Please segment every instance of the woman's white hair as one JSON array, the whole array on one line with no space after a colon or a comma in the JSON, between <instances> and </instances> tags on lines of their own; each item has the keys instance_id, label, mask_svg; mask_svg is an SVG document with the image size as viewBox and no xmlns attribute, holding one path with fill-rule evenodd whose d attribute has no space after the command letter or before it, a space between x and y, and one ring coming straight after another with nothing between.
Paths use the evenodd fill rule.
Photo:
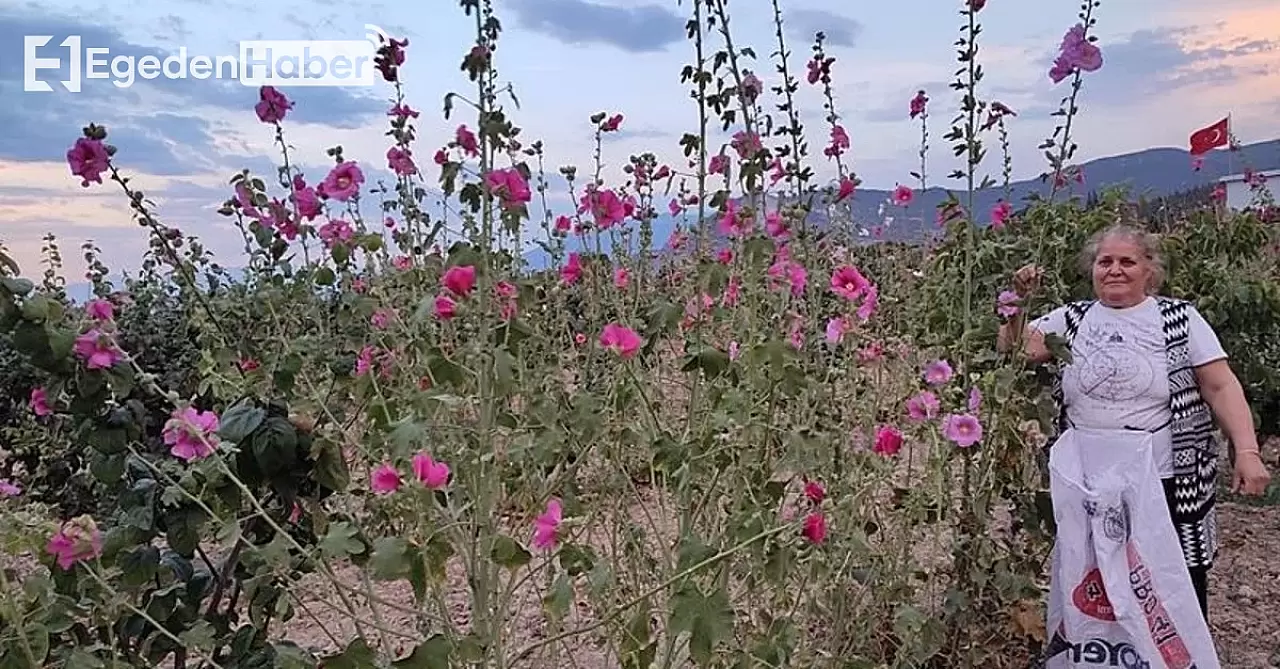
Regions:
<instances>
[{"instance_id":1,"label":"woman's white hair","mask_svg":"<svg viewBox=\"0 0 1280 669\"><path fill-rule=\"evenodd\" d=\"M1079 257L1080 269L1086 277L1090 277L1101 245L1108 239L1116 238L1131 242L1140 248L1152 271L1146 289L1149 294L1155 294L1162 286L1166 277L1166 266L1159 237L1139 226L1128 223L1115 223L1093 234L1084 246Z\"/></svg>"}]
</instances>

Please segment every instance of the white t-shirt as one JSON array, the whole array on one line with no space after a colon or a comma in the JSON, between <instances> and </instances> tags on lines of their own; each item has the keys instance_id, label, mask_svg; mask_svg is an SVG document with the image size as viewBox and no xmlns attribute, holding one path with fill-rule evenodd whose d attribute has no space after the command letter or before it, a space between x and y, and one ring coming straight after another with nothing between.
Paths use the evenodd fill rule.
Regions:
<instances>
[{"instance_id":1,"label":"white t-shirt","mask_svg":"<svg viewBox=\"0 0 1280 669\"><path fill-rule=\"evenodd\" d=\"M1108 307L1099 302L1093 304L1084 315L1071 349L1073 363L1063 369L1062 389L1068 420L1077 427L1099 429L1137 429L1155 432L1154 457L1158 473L1163 477L1173 476L1171 433L1167 428L1171 418L1169 406L1170 396L1162 319L1157 301L1150 296L1137 306L1121 309ZM1189 363L1198 366L1227 357L1216 334L1193 305L1187 310ZM1054 310L1029 324L1041 332L1064 335L1066 306Z\"/></svg>"}]
</instances>

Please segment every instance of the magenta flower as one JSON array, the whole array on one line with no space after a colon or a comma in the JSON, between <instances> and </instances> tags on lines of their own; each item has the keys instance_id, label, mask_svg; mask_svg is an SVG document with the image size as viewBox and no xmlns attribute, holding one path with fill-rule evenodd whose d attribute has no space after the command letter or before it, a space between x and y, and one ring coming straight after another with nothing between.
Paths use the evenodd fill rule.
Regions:
<instances>
[{"instance_id":1,"label":"magenta flower","mask_svg":"<svg viewBox=\"0 0 1280 669\"><path fill-rule=\"evenodd\" d=\"M29 403L31 409L37 416L44 417L52 414L53 412L48 403L47 392L44 388L35 388L31 391Z\"/></svg>"},{"instance_id":2,"label":"magenta flower","mask_svg":"<svg viewBox=\"0 0 1280 669\"><path fill-rule=\"evenodd\" d=\"M414 473L418 480L429 489L436 490L442 488L447 484L450 474L450 468L446 463L435 461L428 453L420 452L413 457L412 464Z\"/></svg>"},{"instance_id":3,"label":"magenta flower","mask_svg":"<svg viewBox=\"0 0 1280 669\"><path fill-rule=\"evenodd\" d=\"M618 323L610 323L604 327L599 339L600 346L614 351L625 359L631 358L637 353L643 342L636 332Z\"/></svg>"},{"instance_id":4,"label":"magenta flower","mask_svg":"<svg viewBox=\"0 0 1280 669\"><path fill-rule=\"evenodd\" d=\"M558 539L558 530L562 520L562 508L561 501L557 498L553 498L548 501L545 511L534 520L533 546L540 549L551 549L556 546Z\"/></svg>"},{"instance_id":5,"label":"magenta flower","mask_svg":"<svg viewBox=\"0 0 1280 669\"><path fill-rule=\"evenodd\" d=\"M255 106L255 113L262 122L273 124L282 121L295 104L272 86L262 86L259 92L260 100Z\"/></svg>"},{"instance_id":6,"label":"magenta flower","mask_svg":"<svg viewBox=\"0 0 1280 669\"><path fill-rule=\"evenodd\" d=\"M96 329L92 329L76 338L73 349L74 353L85 363L88 369L109 369L113 367L124 357L122 352L117 348L111 338Z\"/></svg>"},{"instance_id":7,"label":"magenta flower","mask_svg":"<svg viewBox=\"0 0 1280 669\"><path fill-rule=\"evenodd\" d=\"M360 186L364 183L365 179L362 171L354 161L345 161L333 167L320 185L320 195L339 201L347 201L358 194Z\"/></svg>"},{"instance_id":8,"label":"magenta flower","mask_svg":"<svg viewBox=\"0 0 1280 669\"><path fill-rule=\"evenodd\" d=\"M165 444L169 446L171 454L185 461L189 461L206 457L213 453L213 446L219 442L216 433L219 427L218 415L210 411L200 411L190 406L174 411L162 430L162 436Z\"/></svg>"},{"instance_id":9,"label":"magenta flower","mask_svg":"<svg viewBox=\"0 0 1280 669\"><path fill-rule=\"evenodd\" d=\"M950 381L954 373L952 368L948 362L944 359L940 359L927 364L924 369L923 374L924 381L930 385L936 386L943 385Z\"/></svg>"},{"instance_id":10,"label":"magenta flower","mask_svg":"<svg viewBox=\"0 0 1280 669\"><path fill-rule=\"evenodd\" d=\"M73 175L82 178L82 187L88 187L91 181L102 185L101 174L110 168L110 156L100 140L80 137L66 155L67 161Z\"/></svg>"},{"instance_id":11,"label":"magenta flower","mask_svg":"<svg viewBox=\"0 0 1280 669\"><path fill-rule=\"evenodd\" d=\"M376 494L383 495L392 493L399 489L402 484L402 480L398 471L390 464L384 463L373 470L370 483L371 490Z\"/></svg>"}]
</instances>

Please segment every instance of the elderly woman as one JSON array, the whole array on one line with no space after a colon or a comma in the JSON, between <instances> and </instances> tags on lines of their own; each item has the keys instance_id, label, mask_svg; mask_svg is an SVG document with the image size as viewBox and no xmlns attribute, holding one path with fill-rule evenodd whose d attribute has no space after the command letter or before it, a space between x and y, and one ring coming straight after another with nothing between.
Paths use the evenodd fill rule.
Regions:
<instances>
[{"instance_id":1,"label":"elderly woman","mask_svg":"<svg viewBox=\"0 0 1280 669\"><path fill-rule=\"evenodd\" d=\"M1001 326L998 347L1009 351L1020 333L1024 353L1037 363L1051 358L1045 339L1046 332L1060 335L1070 348L1072 361L1063 368L1056 394L1061 410L1060 427L1147 431L1153 434L1155 466L1162 479L1171 516L1202 610L1207 620L1207 575L1218 549L1215 509L1218 446L1213 417L1234 449L1233 490L1255 495L1264 493L1270 476L1262 461L1250 411L1241 386L1213 329L1191 303L1157 295L1165 274L1157 238L1141 229L1119 224L1099 232L1090 240L1081 256L1081 268L1091 274L1095 299L1066 304L1025 325L1021 313ZM1041 270L1031 264L1016 271L1014 288L1023 297L1038 289Z\"/></svg>"}]
</instances>

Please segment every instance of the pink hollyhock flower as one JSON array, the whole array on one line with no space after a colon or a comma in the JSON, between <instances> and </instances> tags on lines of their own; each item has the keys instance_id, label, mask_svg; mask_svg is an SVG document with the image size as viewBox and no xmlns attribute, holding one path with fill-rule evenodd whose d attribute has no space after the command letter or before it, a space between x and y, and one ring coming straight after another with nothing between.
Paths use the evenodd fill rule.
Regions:
<instances>
[{"instance_id":1,"label":"pink hollyhock flower","mask_svg":"<svg viewBox=\"0 0 1280 669\"><path fill-rule=\"evenodd\" d=\"M322 204L314 188L308 186L301 175L295 175L292 184L292 193L290 198L297 206L299 216L307 220L314 220L322 212Z\"/></svg>"},{"instance_id":2,"label":"pink hollyhock flower","mask_svg":"<svg viewBox=\"0 0 1280 669\"><path fill-rule=\"evenodd\" d=\"M21 495L22 489L17 485L7 479L0 479L0 496L7 497L15 497Z\"/></svg>"},{"instance_id":3,"label":"pink hollyhock flower","mask_svg":"<svg viewBox=\"0 0 1280 669\"><path fill-rule=\"evenodd\" d=\"M968 414L951 414L944 418L942 424L942 430L944 437L963 447L969 447L981 440L983 433L982 425L976 417Z\"/></svg>"},{"instance_id":4,"label":"pink hollyhock flower","mask_svg":"<svg viewBox=\"0 0 1280 669\"><path fill-rule=\"evenodd\" d=\"M892 194L892 200L894 204L901 206L906 206L910 204L914 197L914 192L910 187L903 185L897 185Z\"/></svg>"},{"instance_id":5,"label":"pink hollyhock flower","mask_svg":"<svg viewBox=\"0 0 1280 669\"><path fill-rule=\"evenodd\" d=\"M1087 38L1083 24L1077 24L1067 31L1060 45L1060 52L1048 73L1051 80L1056 84L1077 71L1092 72L1100 68L1103 63L1102 55L1100 49Z\"/></svg>"},{"instance_id":6,"label":"pink hollyhock flower","mask_svg":"<svg viewBox=\"0 0 1280 669\"><path fill-rule=\"evenodd\" d=\"M76 338L73 350L78 357L85 362L88 369L108 369L114 367L123 357L122 352L116 348L111 339L96 329L92 329Z\"/></svg>"},{"instance_id":7,"label":"pink hollyhock flower","mask_svg":"<svg viewBox=\"0 0 1280 669\"><path fill-rule=\"evenodd\" d=\"M911 100L909 104L910 118L913 119L920 115L925 114L927 103L929 99L924 90L919 90L915 96Z\"/></svg>"},{"instance_id":8,"label":"pink hollyhock flower","mask_svg":"<svg viewBox=\"0 0 1280 669\"><path fill-rule=\"evenodd\" d=\"M1019 304L1021 297L1017 292L1010 290L1004 290L998 295L997 302L997 313L1001 316L1007 318L1013 317L1020 312L1020 308Z\"/></svg>"},{"instance_id":9,"label":"pink hollyhock flower","mask_svg":"<svg viewBox=\"0 0 1280 669\"><path fill-rule=\"evenodd\" d=\"M53 412L48 403L47 392L44 388L33 388L30 394L29 404L31 409L37 416L44 417L52 414Z\"/></svg>"},{"instance_id":10,"label":"pink hollyhock flower","mask_svg":"<svg viewBox=\"0 0 1280 669\"><path fill-rule=\"evenodd\" d=\"M531 200L531 193L526 179L515 167L491 171L486 177L486 185L490 192L498 196L504 209L512 209Z\"/></svg>"},{"instance_id":11,"label":"pink hollyhock flower","mask_svg":"<svg viewBox=\"0 0 1280 669\"><path fill-rule=\"evenodd\" d=\"M760 79L752 73L748 73L742 78L739 90L741 95L749 102L753 102L763 91L763 85Z\"/></svg>"},{"instance_id":12,"label":"pink hollyhock flower","mask_svg":"<svg viewBox=\"0 0 1280 669\"><path fill-rule=\"evenodd\" d=\"M867 288L863 301L856 312L857 317L864 322L870 319L878 307L878 289L875 285L871 285Z\"/></svg>"},{"instance_id":13,"label":"pink hollyhock flower","mask_svg":"<svg viewBox=\"0 0 1280 669\"><path fill-rule=\"evenodd\" d=\"M555 219L554 226L554 232L558 234L567 234L572 228L572 222L570 218L564 215L560 215Z\"/></svg>"},{"instance_id":14,"label":"pink hollyhock flower","mask_svg":"<svg viewBox=\"0 0 1280 669\"><path fill-rule=\"evenodd\" d=\"M851 147L850 139L845 129L841 125L837 124L832 127L830 134L830 143L824 150L824 154L828 157L834 158L841 155Z\"/></svg>"},{"instance_id":15,"label":"pink hollyhock flower","mask_svg":"<svg viewBox=\"0 0 1280 669\"><path fill-rule=\"evenodd\" d=\"M435 298L434 305L434 311L437 318L444 320L450 320L456 316L456 301L445 295L439 295Z\"/></svg>"},{"instance_id":16,"label":"pink hollyhock flower","mask_svg":"<svg viewBox=\"0 0 1280 669\"><path fill-rule=\"evenodd\" d=\"M930 385L936 386L945 384L950 381L954 373L952 368L948 362L942 358L929 363L925 367L923 371L923 380Z\"/></svg>"},{"instance_id":17,"label":"pink hollyhock flower","mask_svg":"<svg viewBox=\"0 0 1280 669\"><path fill-rule=\"evenodd\" d=\"M402 255L398 255L392 259L392 265L399 270L407 270L411 268L413 263L412 259L408 256Z\"/></svg>"},{"instance_id":18,"label":"pink hollyhock flower","mask_svg":"<svg viewBox=\"0 0 1280 669\"><path fill-rule=\"evenodd\" d=\"M360 187L364 183L365 179L362 171L354 161L345 161L333 167L321 184L322 194L329 198L340 201L346 201L357 195Z\"/></svg>"},{"instance_id":19,"label":"pink hollyhock flower","mask_svg":"<svg viewBox=\"0 0 1280 669\"><path fill-rule=\"evenodd\" d=\"M199 411L193 407L188 406L174 411L162 430L162 436L165 444L170 446L170 453L187 462L211 455L218 440L216 433L219 428L219 420L217 415L211 411Z\"/></svg>"},{"instance_id":20,"label":"pink hollyhock flower","mask_svg":"<svg viewBox=\"0 0 1280 669\"><path fill-rule=\"evenodd\" d=\"M578 213L591 212L597 229L604 230L622 223L629 214L627 202L611 189L601 189L592 187L580 198Z\"/></svg>"},{"instance_id":21,"label":"pink hollyhock flower","mask_svg":"<svg viewBox=\"0 0 1280 669\"><path fill-rule=\"evenodd\" d=\"M765 219L765 225L766 233L771 237L777 239L785 239L789 234L789 228L779 212L775 211L766 214Z\"/></svg>"},{"instance_id":22,"label":"pink hollyhock flower","mask_svg":"<svg viewBox=\"0 0 1280 669\"><path fill-rule=\"evenodd\" d=\"M326 223L319 228L318 234L326 248L331 248L339 243L346 243L353 239L355 233L349 222L341 219L335 219Z\"/></svg>"},{"instance_id":23,"label":"pink hollyhock flower","mask_svg":"<svg viewBox=\"0 0 1280 669\"><path fill-rule=\"evenodd\" d=\"M998 230L1003 229L1009 216L1012 214L1012 204L1002 201L992 207L991 214L992 221L991 228Z\"/></svg>"},{"instance_id":24,"label":"pink hollyhock flower","mask_svg":"<svg viewBox=\"0 0 1280 669\"><path fill-rule=\"evenodd\" d=\"M903 442L903 437L900 431L893 427L889 426L881 426L877 431L872 450L876 453L885 456L892 456L897 454L901 449Z\"/></svg>"},{"instance_id":25,"label":"pink hollyhock flower","mask_svg":"<svg viewBox=\"0 0 1280 669\"><path fill-rule=\"evenodd\" d=\"M388 116L395 116L400 119L411 118L418 118L420 113L409 106L401 103L396 103L387 113Z\"/></svg>"},{"instance_id":26,"label":"pink hollyhock flower","mask_svg":"<svg viewBox=\"0 0 1280 669\"><path fill-rule=\"evenodd\" d=\"M712 157L708 165L708 174L718 174L727 175L730 164L729 159L725 154L718 154Z\"/></svg>"},{"instance_id":27,"label":"pink hollyhock flower","mask_svg":"<svg viewBox=\"0 0 1280 669\"><path fill-rule=\"evenodd\" d=\"M764 148L758 135L748 131L740 131L735 133L731 141L730 145L738 154L740 159L747 160L753 157Z\"/></svg>"},{"instance_id":28,"label":"pink hollyhock flower","mask_svg":"<svg viewBox=\"0 0 1280 669\"><path fill-rule=\"evenodd\" d=\"M617 114L607 119L601 124L600 129L604 132L612 132L618 130L625 117L621 114Z\"/></svg>"},{"instance_id":29,"label":"pink hollyhock flower","mask_svg":"<svg viewBox=\"0 0 1280 669\"><path fill-rule=\"evenodd\" d=\"M826 496L826 490L820 482L810 480L805 482L803 490L806 497L813 502L819 504L825 500Z\"/></svg>"},{"instance_id":30,"label":"pink hollyhock flower","mask_svg":"<svg viewBox=\"0 0 1280 669\"><path fill-rule=\"evenodd\" d=\"M86 306L86 313L91 319L99 321L111 321L114 316L114 305L109 301L101 299L93 299Z\"/></svg>"},{"instance_id":31,"label":"pink hollyhock flower","mask_svg":"<svg viewBox=\"0 0 1280 669\"><path fill-rule=\"evenodd\" d=\"M449 267L442 277L442 286L459 298L467 298L473 290L476 280L476 268L471 265Z\"/></svg>"},{"instance_id":32,"label":"pink hollyhock flower","mask_svg":"<svg viewBox=\"0 0 1280 669\"><path fill-rule=\"evenodd\" d=\"M605 325L599 339L600 346L614 351L625 359L631 358L637 353L643 342L636 332L618 323L610 323Z\"/></svg>"},{"instance_id":33,"label":"pink hollyhock flower","mask_svg":"<svg viewBox=\"0 0 1280 669\"><path fill-rule=\"evenodd\" d=\"M392 493L398 490L402 484L402 480L398 471L391 465L387 463L383 463L374 469L371 474L370 483L370 488L375 494L384 495Z\"/></svg>"},{"instance_id":34,"label":"pink hollyhock flower","mask_svg":"<svg viewBox=\"0 0 1280 669\"><path fill-rule=\"evenodd\" d=\"M853 180L848 177L842 177L839 184L839 187L835 201L840 202L854 194L856 186Z\"/></svg>"},{"instance_id":35,"label":"pink hollyhock flower","mask_svg":"<svg viewBox=\"0 0 1280 669\"><path fill-rule=\"evenodd\" d=\"M566 283L571 285L577 283L581 278L583 271L579 254L571 252L568 256L566 264L560 271L561 278Z\"/></svg>"},{"instance_id":36,"label":"pink hollyhock flower","mask_svg":"<svg viewBox=\"0 0 1280 669\"><path fill-rule=\"evenodd\" d=\"M981 407L983 399L983 395L979 388L975 387L971 388L968 398L967 405L970 412L977 412Z\"/></svg>"},{"instance_id":37,"label":"pink hollyhock flower","mask_svg":"<svg viewBox=\"0 0 1280 669\"><path fill-rule=\"evenodd\" d=\"M60 528L48 541L46 551L55 557L58 567L63 570L70 570L75 564L95 559L101 555L103 548L103 536L92 517L86 514L64 522Z\"/></svg>"},{"instance_id":38,"label":"pink hollyhock flower","mask_svg":"<svg viewBox=\"0 0 1280 669\"><path fill-rule=\"evenodd\" d=\"M394 310L387 308L378 308L373 314L371 318L371 324L376 328L380 330L386 329L394 319L395 314Z\"/></svg>"},{"instance_id":39,"label":"pink hollyhock flower","mask_svg":"<svg viewBox=\"0 0 1280 669\"><path fill-rule=\"evenodd\" d=\"M750 221L739 211L737 202L729 199L725 204L725 209L718 222L718 229L720 234L730 237L741 237L751 234Z\"/></svg>"},{"instance_id":40,"label":"pink hollyhock flower","mask_svg":"<svg viewBox=\"0 0 1280 669\"><path fill-rule=\"evenodd\" d=\"M418 480L429 489L436 490L443 488L448 481L450 474L450 468L446 463L435 461L428 453L420 452L413 457L412 461L413 471Z\"/></svg>"},{"instance_id":41,"label":"pink hollyhock flower","mask_svg":"<svg viewBox=\"0 0 1280 669\"><path fill-rule=\"evenodd\" d=\"M110 157L105 147L100 140L83 137L77 139L72 148L67 151L66 158L72 174L82 178L82 187L88 187L90 182L102 184L101 174L109 169L110 163Z\"/></svg>"},{"instance_id":42,"label":"pink hollyhock flower","mask_svg":"<svg viewBox=\"0 0 1280 669\"><path fill-rule=\"evenodd\" d=\"M845 334L850 330L850 326L847 320L842 317L837 317L829 320L826 326L825 333L826 340L829 344L836 345L841 343Z\"/></svg>"},{"instance_id":43,"label":"pink hollyhock flower","mask_svg":"<svg viewBox=\"0 0 1280 669\"><path fill-rule=\"evenodd\" d=\"M851 301L861 298L871 284L855 266L843 265L834 270L830 280L831 291L837 295Z\"/></svg>"},{"instance_id":44,"label":"pink hollyhock flower","mask_svg":"<svg viewBox=\"0 0 1280 669\"><path fill-rule=\"evenodd\" d=\"M559 527L562 521L562 508L561 501L557 498L553 498L548 501L545 511L535 519L534 526L533 545L539 549L550 549L555 547L558 539L557 535Z\"/></svg>"},{"instance_id":45,"label":"pink hollyhock flower","mask_svg":"<svg viewBox=\"0 0 1280 669\"><path fill-rule=\"evenodd\" d=\"M262 122L272 124L282 121L295 104L272 86L261 86L259 92L260 100L254 107L256 114Z\"/></svg>"},{"instance_id":46,"label":"pink hollyhock flower","mask_svg":"<svg viewBox=\"0 0 1280 669\"><path fill-rule=\"evenodd\" d=\"M683 211L683 207L681 206L679 202L676 198L672 198L668 204L668 208L670 215L675 216L679 215Z\"/></svg>"},{"instance_id":47,"label":"pink hollyhock flower","mask_svg":"<svg viewBox=\"0 0 1280 669\"><path fill-rule=\"evenodd\" d=\"M478 156L478 143L475 135L465 124L459 126L455 132L455 144L459 147L468 155L473 157Z\"/></svg>"},{"instance_id":48,"label":"pink hollyhock flower","mask_svg":"<svg viewBox=\"0 0 1280 669\"><path fill-rule=\"evenodd\" d=\"M926 391L918 394L907 401L906 406L909 417L914 420L918 421L922 421L930 419L937 415L940 408L940 402L937 396L931 392Z\"/></svg>"},{"instance_id":49,"label":"pink hollyhock flower","mask_svg":"<svg viewBox=\"0 0 1280 669\"><path fill-rule=\"evenodd\" d=\"M394 171L397 175L404 176L408 176L413 174L418 170L412 158L411 151L407 149L397 146L389 147L386 155L388 162L388 167Z\"/></svg>"},{"instance_id":50,"label":"pink hollyhock flower","mask_svg":"<svg viewBox=\"0 0 1280 669\"><path fill-rule=\"evenodd\" d=\"M615 287L619 289L626 289L629 285L630 274L626 268L616 268L613 279Z\"/></svg>"},{"instance_id":51,"label":"pink hollyhock flower","mask_svg":"<svg viewBox=\"0 0 1280 669\"><path fill-rule=\"evenodd\" d=\"M814 544L821 544L825 542L828 533L825 516L821 511L816 511L809 514L803 522L802 533L807 540Z\"/></svg>"}]
</instances>

